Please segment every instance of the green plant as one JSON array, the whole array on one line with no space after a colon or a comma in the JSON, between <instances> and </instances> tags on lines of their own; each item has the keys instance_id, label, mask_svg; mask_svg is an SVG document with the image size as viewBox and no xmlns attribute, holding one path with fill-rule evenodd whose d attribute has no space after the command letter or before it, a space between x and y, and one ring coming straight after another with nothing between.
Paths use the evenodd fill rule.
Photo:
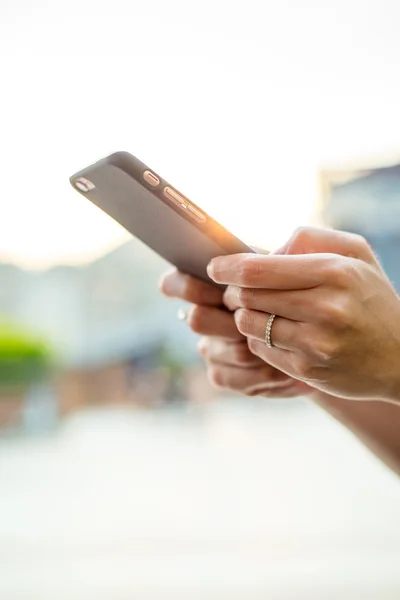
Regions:
<instances>
[{"instance_id":1,"label":"green plant","mask_svg":"<svg viewBox=\"0 0 400 600\"><path fill-rule=\"evenodd\" d=\"M43 380L49 372L52 364L52 353L46 342L20 327L14 324L2 321L0 324L0 388L19 387L27 385Z\"/></svg>"},{"instance_id":2,"label":"green plant","mask_svg":"<svg viewBox=\"0 0 400 600\"><path fill-rule=\"evenodd\" d=\"M179 358L168 348L162 345L158 350L157 355L157 361L159 366L167 371L171 377L177 378L180 377L185 370L185 366Z\"/></svg>"}]
</instances>

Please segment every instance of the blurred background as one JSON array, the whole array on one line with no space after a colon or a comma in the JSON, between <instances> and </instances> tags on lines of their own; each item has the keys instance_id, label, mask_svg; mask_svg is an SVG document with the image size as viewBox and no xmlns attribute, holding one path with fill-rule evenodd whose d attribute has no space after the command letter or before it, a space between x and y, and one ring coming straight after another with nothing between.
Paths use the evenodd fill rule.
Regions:
<instances>
[{"instance_id":1,"label":"blurred background","mask_svg":"<svg viewBox=\"0 0 400 600\"><path fill-rule=\"evenodd\" d=\"M196 354L196 339L175 316L182 303L162 299L156 284L168 265L69 187L69 175L115 150L130 150L247 243L271 249L283 244L297 225L326 225L362 233L372 244L395 285L400 286L400 165L399 4L394 0L279 1L134 1L71 0L67 2L0 0L0 175L0 597L9 600L244 599L392 600L400 598L400 491L398 480L339 425L305 399L281 401L235 397L213 391Z\"/></svg>"}]
</instances>

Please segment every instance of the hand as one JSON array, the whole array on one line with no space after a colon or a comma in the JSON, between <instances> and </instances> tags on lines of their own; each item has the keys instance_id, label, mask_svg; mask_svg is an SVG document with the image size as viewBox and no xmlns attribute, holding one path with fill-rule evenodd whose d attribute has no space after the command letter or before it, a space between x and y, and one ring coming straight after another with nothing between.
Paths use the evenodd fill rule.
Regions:
<instances>
[{"instance_id":1,"label":"hand","mask_svg":"<svg viewBox=\"0 0 400 600\"><path fill-rule=\"evenodd\" d=\"M166 296L177 297L194 305L188 314L187 321L192 330L205 336L199 341L199 350L206 362L208 375L211 381L215 386L252 396L257 395L277 397L291 397L306 393L309 389L308 386L287 376L250 352L247 344L247 340L237 329L233 314L223 308L223 293L220 289L177 271L172 271L164 276L161 282L161 289Z\"/></svg>"},{"instance_id":2,"label":"hand","mask_svg":"<svg viewBox=\"0 0 400 600\"><path fill-rule=\"evenodd\" d=\"M209 274L216 282L229 285L224 297L226 305L235 312L235 320L240 332L249 338L249 347L253 353L278 369L318 390L344 398L375 398L400 402L400 301L366 241L359 236L338 232L308 229L299 231L281 251L282 255L236 255L219 257L210 262ZM270 314L278 315L272 326L272 341L275 347L269 350L265 343L265 329ZM302 254L312 249L314 254Z\"/></svg>"}]
</instances>

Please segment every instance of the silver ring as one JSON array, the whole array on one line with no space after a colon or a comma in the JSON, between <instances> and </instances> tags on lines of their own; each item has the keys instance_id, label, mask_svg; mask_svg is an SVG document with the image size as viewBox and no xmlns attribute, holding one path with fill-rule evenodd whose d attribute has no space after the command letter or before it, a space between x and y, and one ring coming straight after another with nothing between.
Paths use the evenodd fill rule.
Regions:
<instances>
[{"instance_id":1,"label":"silver ring","mask_svg":"<svg viewBox=\"0 0 400 600\"><path fill-rule=\"evenodd\" d=\"M271 332L273 323L276 316L275 314L271 314L267 322L265 334L265 340L267 348L272 348L275 346L274 345L271 340Z\"/></svg>"}]
</instances>

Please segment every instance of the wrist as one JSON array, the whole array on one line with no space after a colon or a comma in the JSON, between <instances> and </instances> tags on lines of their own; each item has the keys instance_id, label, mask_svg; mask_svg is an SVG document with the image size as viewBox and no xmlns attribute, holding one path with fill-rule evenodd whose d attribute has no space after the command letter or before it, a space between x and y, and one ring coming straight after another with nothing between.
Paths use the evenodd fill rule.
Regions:
<instances>
[{"instance_id":1,"label":"wrist","mask_svg":"<svg viewBox=\"0 0 400 600\"><path fill-rule=\"evenodd\" d=\"M341 406L347 403L352 401L348 400L345 400L341 398L327 394L327 393L316 390L311 392L308 396L310 400L311 400L316 404L320 406L325 409L329 409L330 412L333 409L340 409Z\"/></svg>"},{"instance_id":2,"label":"wrist","mask_svg":"<svg viewBox=\"0 0 400 600\"><path fill-rule=\"evenodd\" d=\"M400 370L397 364L397 371L395 371L392 377L387 377L386 382L386 391L384 400L400 405Z\"/></svg>"},{"instance_id":3,"label":"wrist","mask_svg":"<svg viewBox=\"0 0 400 600\"><path fill-rule=\"evenodd\" d=\"M390 350L382 354L379 361L384 363L375 369L377 376L376 384L377 390L382 390L376 394L375 399L400 405L400 373L398 353L393 347Z\"/></svg>"}]
</instances>

